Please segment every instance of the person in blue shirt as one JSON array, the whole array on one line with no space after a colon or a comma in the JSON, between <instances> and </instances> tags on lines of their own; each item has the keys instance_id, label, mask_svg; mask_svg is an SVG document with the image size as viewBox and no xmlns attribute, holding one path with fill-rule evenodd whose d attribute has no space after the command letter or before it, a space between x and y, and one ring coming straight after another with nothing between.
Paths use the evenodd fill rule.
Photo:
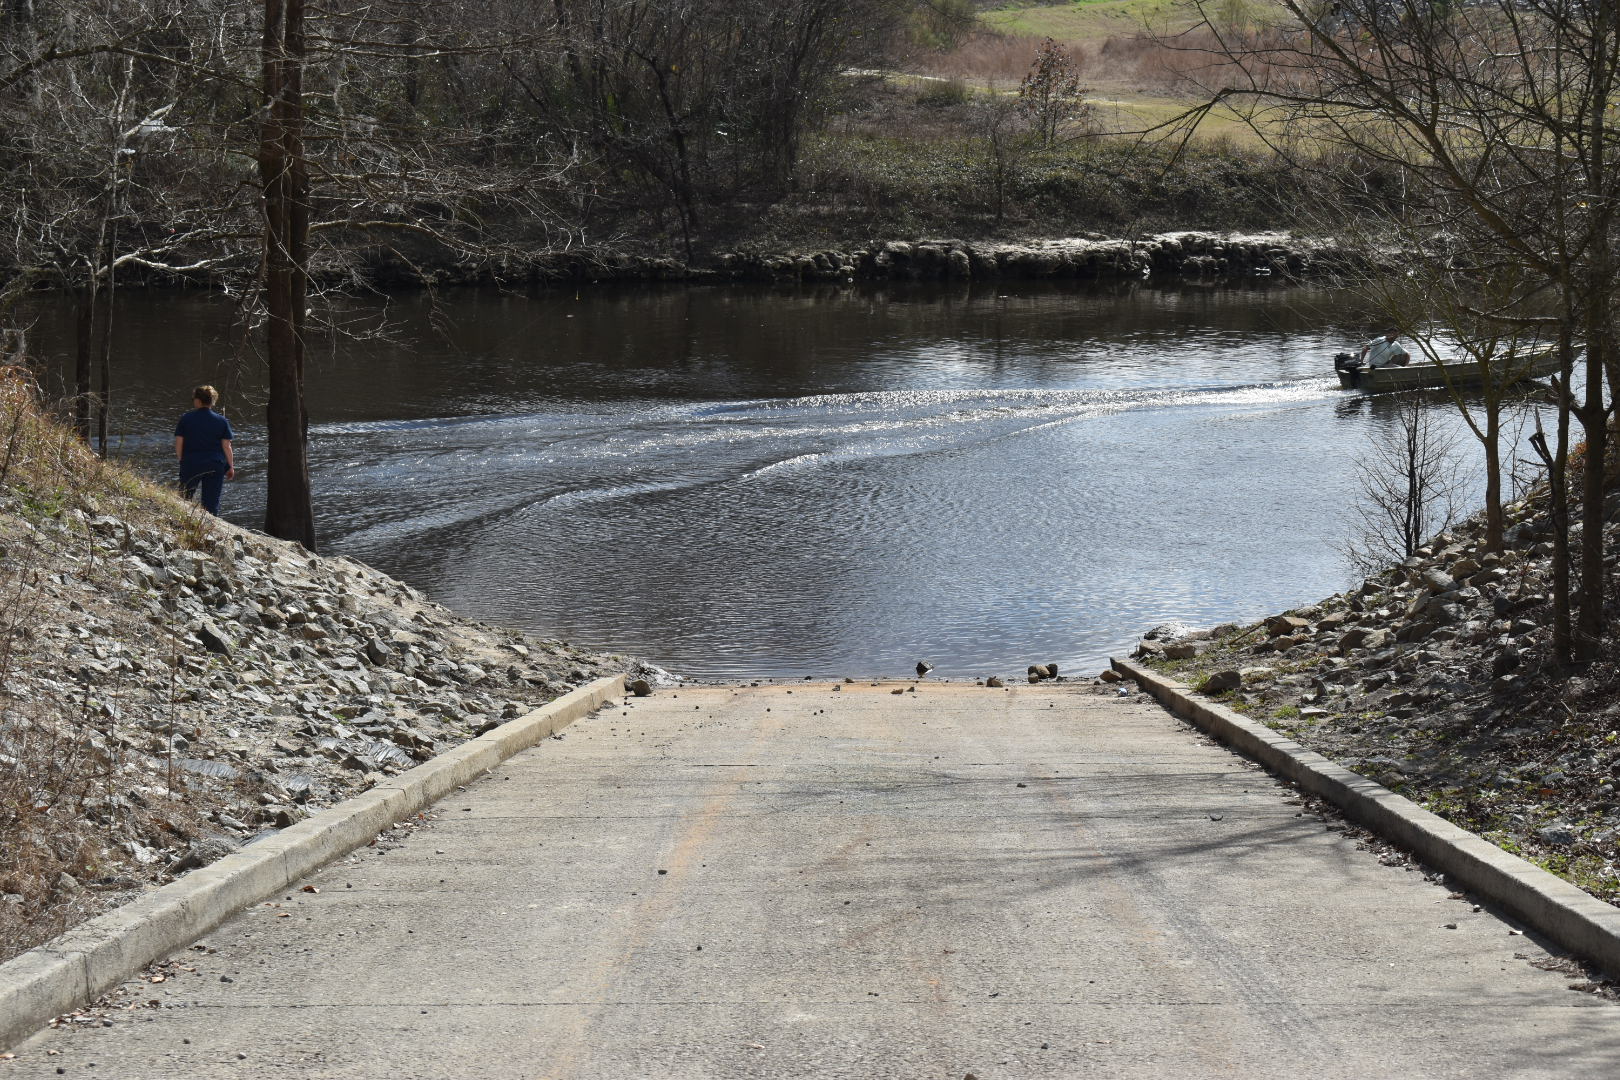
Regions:
<instances>
[{"instance_id":1,"label":"person in blue shirt","mask_svg":"<svg viewBox=\"0 0 1620 1080\"><path fill-rule=\"evenodd\" d=\"M233 432L228 420L213 409L218 400L218 391L210 384L194 388L193 409L182 415L175 430L175 449L178 460L181 486L187 500L200 495L202 506L211 514L218 515L224 480L234 479Z\"/></svg>"}]
</instances>

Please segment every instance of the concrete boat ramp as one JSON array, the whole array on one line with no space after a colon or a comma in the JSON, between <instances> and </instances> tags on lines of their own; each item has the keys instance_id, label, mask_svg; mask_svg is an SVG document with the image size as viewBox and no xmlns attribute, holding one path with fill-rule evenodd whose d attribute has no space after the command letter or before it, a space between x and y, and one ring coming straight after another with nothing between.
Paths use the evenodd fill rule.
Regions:
<instances>
[{"instance_id":1,"label":"concrete boat ramp","mask_svg":"<svg viewBox=\"0 0 1620 1080\"><path fill-rule=\"evenodd\" d=\"M116 993L95 1019L35 1035L0 1065L0 1080L40 1077L623 1078L819 1078L1578 1077L1620 1076L1620 1009L1530 962L1547 956L1530 937L1406 867L1386 865L1308 810L1290 788L1153 706L1075 686L821 683L677 689L602 709L445 799L426 815L243 914Z\"/></svg>"}]
</instances>

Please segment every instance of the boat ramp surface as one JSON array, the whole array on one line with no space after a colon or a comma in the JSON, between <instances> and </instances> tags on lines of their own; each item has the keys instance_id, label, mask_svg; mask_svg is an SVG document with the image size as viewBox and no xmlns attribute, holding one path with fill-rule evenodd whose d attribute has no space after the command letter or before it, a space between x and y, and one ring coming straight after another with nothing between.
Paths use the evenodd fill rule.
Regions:
<instances>
[{"instance_id":1,"label":"boat ramp surface","mask_svg":"<svg viewBox=\"0 0 1620 1080\"><path fill-rule=\"evenodd\" d=\"M0 1065L0 1080L40 1077L647 1078L1380 1077L1613 1077L1620 1068L1620 1009L1529 962L1547 956L1530 938L1410 869L1386 865L1306 809L1291 789L1151 705L1072 686L822 683L678 689L601 710L444 800L425 818L237 917L154 976L126 985L110 1020L40 1033Z\"/></svg>"}]
</instances>

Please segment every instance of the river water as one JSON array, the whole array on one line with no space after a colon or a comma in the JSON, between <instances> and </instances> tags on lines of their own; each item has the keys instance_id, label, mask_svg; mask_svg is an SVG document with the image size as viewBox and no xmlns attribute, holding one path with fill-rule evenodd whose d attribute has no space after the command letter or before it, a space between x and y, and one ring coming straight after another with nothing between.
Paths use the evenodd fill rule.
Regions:
<instances>
[{"instance_id":1,"label":"river water","mask_svg":"<svg viewBox=\"0 0 1620 1080\"><path fill-rule=\"evenodd\" d=\"M323 339L308 367L313 473L323 550L369 561L471 617L646 657L683 675L706 677L900 674L926 658L946 677L1018 674L1031 662L1091 671L1160 620L1205 624L1281 611L1345 587L1355 460L1392 417L1388 405L1337 389L1330 354L1376 329L1337 293L1283 288L1223 289L1004 283L985 286L645 288L519 295L466 291L347 302L335 317L352 336ZM226 488L227 518L251 526L262 518L262 378L229 303L211 295L126 292L117 312L115 447L166 474L172 425L196 381L215 382L238 432L239 480ZM33 336L59 376L71 330L65 308L41 306Z\"/></svg>"}]
</instances>

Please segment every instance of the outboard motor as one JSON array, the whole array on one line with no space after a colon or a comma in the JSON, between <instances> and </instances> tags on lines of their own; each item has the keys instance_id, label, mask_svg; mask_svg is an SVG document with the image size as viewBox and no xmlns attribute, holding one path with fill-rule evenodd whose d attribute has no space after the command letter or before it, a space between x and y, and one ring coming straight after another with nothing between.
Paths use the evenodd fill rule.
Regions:
<instances>
[{"instance_id":1,"label":"outboard motor","mask_svg":"<svg viewBox=\"0 0 1620 1080\"><path fill-rule=\"evenodd\" d=\"M1359 377L1363 367L1362 361L1354 354L1347 352L1338 352L1334 358L1334 367L1337 372L1346 373L1349 377L1348 382L1350 387L1359 387Z\"/></svg>"}]
</instances>

